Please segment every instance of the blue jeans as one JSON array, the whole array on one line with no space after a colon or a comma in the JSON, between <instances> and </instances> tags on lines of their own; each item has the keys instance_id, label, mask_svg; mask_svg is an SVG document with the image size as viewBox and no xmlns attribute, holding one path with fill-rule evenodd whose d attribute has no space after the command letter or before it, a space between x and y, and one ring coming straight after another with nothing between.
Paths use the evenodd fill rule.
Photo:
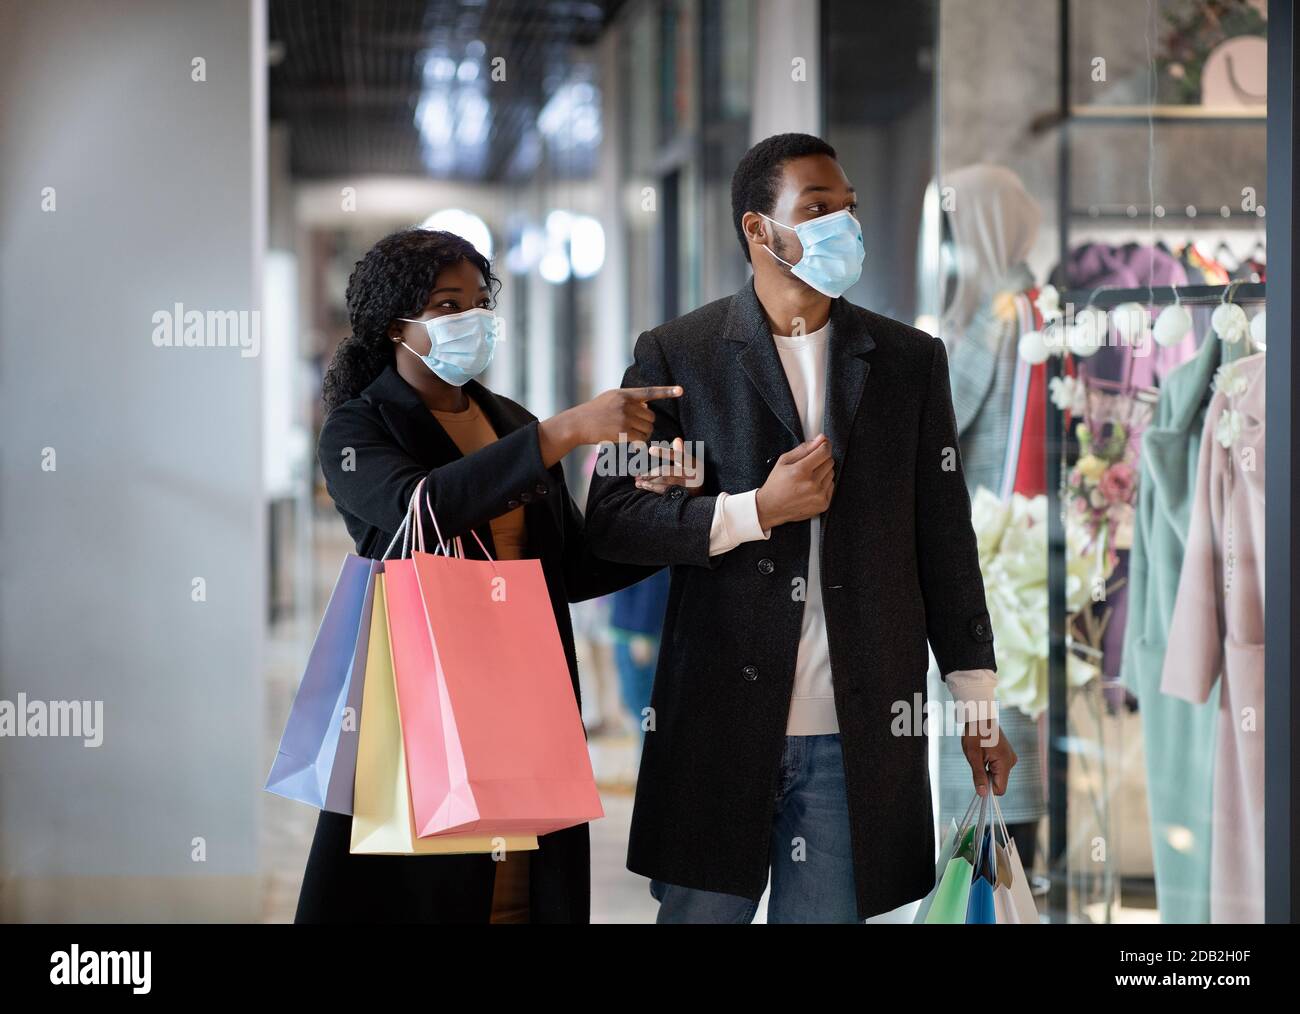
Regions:
<instances>
[{"instance_id":1,"label":"blue jeans","mask_svg":"<svg viewBox=\"0 0 1300 1014\"><path fill-rule=\"evenodd\" d=\"M779 778L771 842L768 923L858 923L853 862L840 734L786 737ZM651 880L650 891L660 903L657 923L751 923L759 902L731 895L679 886Z\"/></svg>"}]
</instances>

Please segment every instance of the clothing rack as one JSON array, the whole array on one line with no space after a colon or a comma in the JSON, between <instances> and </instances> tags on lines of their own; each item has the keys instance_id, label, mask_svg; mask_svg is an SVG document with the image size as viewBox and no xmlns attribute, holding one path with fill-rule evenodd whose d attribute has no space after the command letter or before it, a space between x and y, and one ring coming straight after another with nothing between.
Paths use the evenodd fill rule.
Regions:
<instances>
[{"instance_id":1,"label":"clothing rack","mask_svg":"<svg viewBox=\"0 0 1300 1014\"><path fill-rule=\"evenodd\" d=\"M1074 289L1062 293L1060 301L1063 307L1072 303L1076 312L1088 306L1104 309L1111 309L1124 303L1133 302L1148 306L1165 306L1178 302L1189 305L1201 305L1216 304L1224 300L1226 293L1229 302L1237 303L1262 301L1265 297L1265 283L1240 281L1217 285L1164 286L1121 288Z\"/></svg>"},{"instance_id":2,"label":"clothing rack","mask_svg":"<svg viewBox=\"0 0 1300 1014\"><path fill-rule=\"evenodd\" d=\"M1128 204L1124 205L1094 205L1072 208L1070 214L1077 219L1120 220L1146 223L1152 216L1157 220L1177 220L1181 223L1194 222L1212 225L1235 220L1256 221L1263 229L1263 217L1252 211L1233 210L1226 206L1208 207L1159 205L1153 206Z\"/></svg>"},{"instance_id":3,"label":"clothing rack","mask_svg":"<svg viewBox=\"0 0 1300 1014\"><path fill-rule=\"evenodd\" d=\"M1049 920L1066 920L1070 876L1067 845L1069 745L1066 622L1067 551L1060 490L1067 463L1077 457L1078 445L1072 431L1064 427L1064 414L1051 402L1050 379L1063 375L1061 357L1055 355L1047 360L1046 411L1046 489L1048 513L1048 593L1049 629L1048 680L1049 689L1048 722L1049 824L1049 868L1052 872L1049 899ZM1210 306L1225 301L1236 303L1264 301L1266 283L1236 281L1221 285L1156 286L1129 288L1105 287L1067 290L1060 295L1062 311L1072 308L1075 313L1089 306L1107 311L1130 301L1148 307L1173 305ZM1211 334L1203 340L1219 340Z\"/></svg>"}]
</instances>

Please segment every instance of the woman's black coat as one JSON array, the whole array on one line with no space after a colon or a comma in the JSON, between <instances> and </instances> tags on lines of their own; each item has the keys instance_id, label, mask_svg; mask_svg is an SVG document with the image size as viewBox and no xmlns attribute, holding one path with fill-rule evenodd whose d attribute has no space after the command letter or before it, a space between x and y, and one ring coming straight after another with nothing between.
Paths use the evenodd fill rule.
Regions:
<instances>
[{"instance_id":1,"label":"woman's black coat","mask_svg":"<svg viewBox=\"0 0 1300 1014\"><path fill-rule=\"evenodd\" d=\"M465 457L412 388L390 366L358 396L333 410L326 419L319 441L319 459L328 489L362 557L380 559L402 521L415 486L423 478L444 539L463 535L466 556L482 557L470 529L495 553L489 521L524 505L530 556L540 559L570 671L576 701L580 695L568 603L607 594L651 574L657 568L614 564L595 559L586 546L582 518L567 489L561 466L543 466L536 418L519 405L471 380L464 389L481 406L499 440ZM482 923L489 920L495 869L491 856L352 856L349 851L351 817L321 812L300 895L297 922L409 922ZM529 852L531 920L535 922L582 923L589 922L590 879L588 826L584 824L539 838L539 850ZM426 539L431 538L431 521L424 511Z\"/></svg>"}]
</instances>

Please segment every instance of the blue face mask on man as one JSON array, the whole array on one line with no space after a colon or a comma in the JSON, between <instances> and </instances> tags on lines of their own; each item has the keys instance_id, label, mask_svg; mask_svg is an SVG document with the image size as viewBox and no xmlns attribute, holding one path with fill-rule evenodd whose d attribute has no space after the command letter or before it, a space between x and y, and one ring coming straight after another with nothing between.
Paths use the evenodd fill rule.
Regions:
<instances>
[{"instance_id":1,"label":"blue face mask on man","mask_svg":"<svg viewBox=\"0 0 1300 1014\"><path fill-rule=\"evenodd\" d=\"M483 373L492 360L498 333L498 319L495 313L485 308L475 308L461 313L438 316L423 321L401 318L396 319L423 325L429 334L431 347L427 356L416 353L404 342L399 343L423 362L436 375L447 383L459 387Z\"/></svg>"},{"instance_id":2,"label":"blue face mask on man","mask_svg":"<svg viewBox=\"0 0 1300 1014\"><path fill-rule=\"evenodd\" d=\"M791 268L791 273L814 289L832 298L838 298L859 280L865 253L860 224L847 209L790 226L758 213L769 222L795 232L804 250L801 259L793 264L783 259L768 247L768 252L776 259Z\"/></svg>"}]
</instances>

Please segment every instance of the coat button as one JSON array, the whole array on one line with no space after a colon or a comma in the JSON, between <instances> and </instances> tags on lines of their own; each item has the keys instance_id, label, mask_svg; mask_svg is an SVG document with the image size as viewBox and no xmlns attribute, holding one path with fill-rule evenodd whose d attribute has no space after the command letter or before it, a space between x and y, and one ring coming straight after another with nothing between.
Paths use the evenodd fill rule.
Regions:
<instances>
[{"instance_id":1,"label":"coat button","mask_svg":"<svg viewBox=\"0 0 1300 1014\"><path fill-rule=\"evenodd\" d=\"M520 501L513 499L507 501L507 508L512 510L518 508L520 505Z\"/></svg>"},{"instance_id":2,"label":"coat button","mask_svg":"<svg viewBox=\"0 0 1300 1014\"><path fill-rule=\"evenodd\" d=\"M773 573L775 569L774 561L769 558L764 558L759 561L757 566L760 573L765 575L769 575Z\"/></svg>"},{"instance_id":3,"label":"coat button","mask_svg":"<svg viewBox=\"0 0 1300 1014\"><path fill-rule=\"evenodd\" d=\"M678 486L673 486L669 491L668 496L672 499L679 499L684 495L683 492L682 487Z\"/></svg>"},{"instance_id":4,"label":"coat button","mask_svg":"<svg viewBox=\"0 0 1300 1014\"><path fill-rule=\"evenodd\" d=\"M745 680L750 681L755 681L758 675L756 667L752 665L745 665L742 670L742 674Z\"/></svg>"},{"instance_id":5,"label":"coat button","mask_svg":"<svg viewBox=\"0 0 1300 1014\"><path fill-rule=\"evenodd\" d=\"M524 490L519 495L520 500L524 503L528 503L532 501L533 498L531 492Z\"/></svg>"},{"instance_id":6,"label":"coat button","mask_svg":"<svg viewBox=\"0 0 1300 1014\"><path fill-rule=\"evenodd\" d=\"M535 492L541 495L546 495L549 490L547 484L540 482L535 485Z\"/></svg>"},{"instance_id":7,"label":"coat button","mask_svg":"<svg viewBox=\"0 0 1300 1014\"><path fill-rule=\"evenodd\" d=\"M983 624L977 622L974 626L974 631L977 636L983 636L985 628Z\"/></svg>"}]
</instances>

